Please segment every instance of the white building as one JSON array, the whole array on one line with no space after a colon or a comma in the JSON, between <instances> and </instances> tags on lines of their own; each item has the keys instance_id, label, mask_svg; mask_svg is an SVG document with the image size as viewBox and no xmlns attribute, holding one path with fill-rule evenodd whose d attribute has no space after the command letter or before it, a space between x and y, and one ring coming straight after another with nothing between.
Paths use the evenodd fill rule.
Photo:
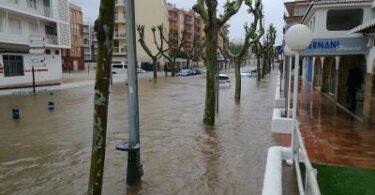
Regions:
<instances>
[{"instance_id":1,"label":"white building","mask_svg":"<svg viewBox=\"0 0 375 195\"><path fill-rule=\"evenodd\" d=\"M61 83L62 75L61 48L70 48L70 35L69 12L68 0L0 0L0 88L7 88L32 86L32 65L35 69L36 85L42 85L57 84ZM30 43L39 39L44 41L40 44L34 45ZM35 49L31 48L36 46L41 48Z\"/></svg>"},{"instance_id":2,"label":"white building","mask_svg":"<svg viewBox=\"0 0 375 195\"><path fill-rule=\"evenodd\" d=\"M369 120L370 117L371 91L373 79L372 78L375 56L374 54L369 55L370 49L373 50L373 40L369 40L365 35L349 32L354 28L366 21L370 20L374 17L373 0L315 0L309 7L306 14L301 22L309 27L313 33L313 40L309 47L300 54L304 56L302 73L306 82L310 83L312 87L322 92L341 108L360 120Z\"/></svg>"}]
</instances>

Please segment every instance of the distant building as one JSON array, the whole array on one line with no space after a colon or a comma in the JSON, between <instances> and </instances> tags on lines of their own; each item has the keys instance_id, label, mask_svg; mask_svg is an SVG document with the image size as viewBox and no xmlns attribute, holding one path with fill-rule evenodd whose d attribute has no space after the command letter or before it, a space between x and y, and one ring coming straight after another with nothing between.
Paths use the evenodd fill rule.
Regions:
<instances>
[{"instance_id":1,"label":"distant building","mask_svg":"<svg viewBox=\"0 0 375 195\"><path fill-rule=\"evenodd\" d=\"M93 40L94 29L93 28L91 24L87 23L86 23L84 24L83 25L83 43L84 57L84 61L87 62L95 62L96 60L94 53L95 46Z\"/></svg>"},{"instance_id":2,"label":"distant building","mask_svg":"<svg viewBox=\"0 0 375 195\"><path fill-rule=\"evenodd\" d=\"M310 4L311 4L312 0L297 0L293 1L285 2L284 5L286 9L286 11L284 15L284 20L288 28L291 25L300 23L300 22L307 11Z\"/></svg>"},{"instance_id":3,"label":"distant building","mask_svg":"<svg viewBox=\"0 0 375 195\"><path fill-rule=\"evenodd\" d=\"M167 5L165 0L152 1L148 0L136 0L135 3L136 25L145 25L145 40L146 44L150 49L152 53L156 53L157 49L154 43L151 27L163 24L165 29L165 36L168 36L168 32L167 29L169 29L168 16ZM127 65L127 42L126 27L127 23L125 18L126 14L126 5L125 0L115 0L115 21L114 38L113 59L113 63L123 64ZM137 42L137 58L139 64L146 62L150 63L152 60L142 48L138 41ZM136 36L139 40L138 32ZM96 48L94 52L96 52Z\"/></svg>"},{"instance_id":4,"label":"distant building","mask_svg":"<svg viewBox=\"0 0 375 195\"><path fill-rule=\"evenodd\" d=\"M61 50L70 48L69 8L67 0L35 0L31 1L9 0L0 0L0 88L24 87L32 85L32 67L35 68L36 85L58 84L62 81Z\"/></svg>"},{"instance_id":5,"label":"distant building","mask_svg":"<svg viewBox=\"0 0 375 195\"><path fill-rule=\"evenodd\" d=\"M184 47L184 51L191 51L193 48L194 40L201 40L204 36L204 23L201 17L192 10L186 10L178 8L174 4L168 3L169 27L169 40L173 45L173 47L177 48L179 42L182 37L184 31L185 32Z\"/></svg>"},{"instance_id":6,"label":"distant building","mask_svg":"<svg viewBox=\"0 0 375 195\"><path fill-rule=\"evenodd\" d=\"M74 4L70 3L69 6L70 18L71 48L69 49L64 49L62 52L63 67L63 71L75 71L84 70L84 61L83 38L83 16L81 7L78 6Z\"/></svg>"}]
</instances>

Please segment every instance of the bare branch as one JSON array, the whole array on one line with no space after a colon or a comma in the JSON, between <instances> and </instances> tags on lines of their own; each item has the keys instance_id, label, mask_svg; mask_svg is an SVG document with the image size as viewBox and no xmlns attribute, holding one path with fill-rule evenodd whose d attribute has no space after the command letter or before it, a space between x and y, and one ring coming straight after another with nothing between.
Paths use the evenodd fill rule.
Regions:
<instances>
[{"instance_id":1,"label":"bare branch","mask_svg":"<svg viewBox=\"0 0 375 195\"><path fill-rule=\"evenodd\" d=\"M219 27L223 26L231 17L237 13L240 8L242 4L243 0L238 0L231 2L227 2L225 5L225 11L223 16L218 20L219 22Z\"/></svg>"}]
</instances>

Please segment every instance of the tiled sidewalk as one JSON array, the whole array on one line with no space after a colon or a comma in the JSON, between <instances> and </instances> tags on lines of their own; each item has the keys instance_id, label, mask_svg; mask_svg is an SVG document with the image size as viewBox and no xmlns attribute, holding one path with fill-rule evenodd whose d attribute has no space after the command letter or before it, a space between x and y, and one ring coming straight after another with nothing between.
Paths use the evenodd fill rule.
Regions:
<instances>
[{"instance_id":1,"label":"tiled sidewalk","mask_svg":"<svg viewBox=\"0 0 375 195\"><path fill-rule=\"evenodd\" d=\"M338 107L330 100L319 92L310 88L310 86L302 85L299 96L299 101L298 116L301 126L301 131L303 135L310 159L313 162L332 164L341 166L345 166L375 169L375 125L369 128L365 128L362 123L358 121L342 110Z\"/></svg>"}]
</instances>

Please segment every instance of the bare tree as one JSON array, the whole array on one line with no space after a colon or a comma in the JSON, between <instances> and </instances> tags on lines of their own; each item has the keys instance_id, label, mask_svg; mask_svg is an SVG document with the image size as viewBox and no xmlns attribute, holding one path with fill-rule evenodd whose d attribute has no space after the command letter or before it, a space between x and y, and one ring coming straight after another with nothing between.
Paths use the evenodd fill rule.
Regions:
<instances>
[{"instance_id":1,"label":"bare tree","mask_svg":"<svg viewBox=\"0 0 375 195\"><path fill-rule=\"evenodd\" d=\"M88 195L101 195L103 179L103 173L105 158L106 138L107 126L109 95L109 90L111 74L111 67L113 44L112 46L114 27L114 0L101 0L99 16L95 23L95 29L98 42L98 50L97 63L95 87L94 104L94 114L93 137L91 160L89 181L88 190Z\"/></svg>"},{"instance_id":2,"label":"bare tree","mask_svg":"<svg viewBox=\"0 0 375 195\"><path fill-rule=\"evenodd\" d=\"M217 12L218 0L197 0L197 3L193 6L193 10L201 16L205 23L205 36L206 56L206 60L205 60L207 68L206 89L205 106L203 123L207 125L213 126L215 123L215 105L216 99L215 95L216 91L215 84L215 71L217 64L217 52L216 54L218 33L220 29L231 17L237 13L241 6L243 0L227 1L225 4L225 10L222 16L218 17Z\"/></svg>"},{"instance_id":3,"label":"bare tree","mask_svg":"<svg viewBox=\"0 0 375 195\"><path fill-rule=\"evenodd\" d=\"M176 64L176 60L178 56L181 52L185 44L185 37L186 33L182 31L182 35L180 39L177 39L177 43L174 43L166 38L162 32L161 32L164 43L165 41L169 47L169 51L167 55L165 49L162 53L162 54L168 61L168 63L171 67L171 73L173 77L174 77L176 73L176 69L175 64ZM162 51L162 47L161 49L158 45L158 50L161 51ZM160 27L159 30L160 31L161 31ZM167 68L166 71L167 73Z\"/></svg>"},{"instance_id":4,"label":"bare tree","mask_svg":"<svg viewBox=\"0 0 375 195\"><path fill-rule=\"evenodd\" d=\"M160 31L159 36L160 40L160 44L159 48L156 50L158 50L154 55L152 52L146 44L145 41L145 26L143 25L138 25L137 28L137 30L139 34L139 40L140 44L149 57L152 59L153 63L153 73L154 79L157 79L158 62L159 60L163 55L164 49L163 51L164 45L162 30ZM151 30L152 30L154 43L157 45L159 44L157 41L156 34L156 27L152 27ZM162 29L164 28L163 25L161 25L157 27Z\"/></svg>"},{"instance_id":5,"label":"bare tree","mask_svg":"<svg viewBox=\"0 0 375 195\"><path fill-rule=\"evenodd\" d=\"M240 101L241 95L241 79L240 70L242 62L244 57L247 53L250 46L256 44L263 35L264 34L264 30L262 26L263 10L263 8L261 0L256 0L254 7L252 1L253 0L246 0L245 3L249 8L248 11L254 18L254 19L251 25L249 27L246 23L244 27L245 29L245 38L244 42L238 50L239 51L232 51L231 52L230 47L226 46L228 54L234 59L235 65L235 79L236 83L235 90L235 99L236 101ZM260 23L260 27L259 34L257 34L258 26L259 22ZM230 44L228 40L225 41L226 45Z\"/></svg>"}]
</instances>

